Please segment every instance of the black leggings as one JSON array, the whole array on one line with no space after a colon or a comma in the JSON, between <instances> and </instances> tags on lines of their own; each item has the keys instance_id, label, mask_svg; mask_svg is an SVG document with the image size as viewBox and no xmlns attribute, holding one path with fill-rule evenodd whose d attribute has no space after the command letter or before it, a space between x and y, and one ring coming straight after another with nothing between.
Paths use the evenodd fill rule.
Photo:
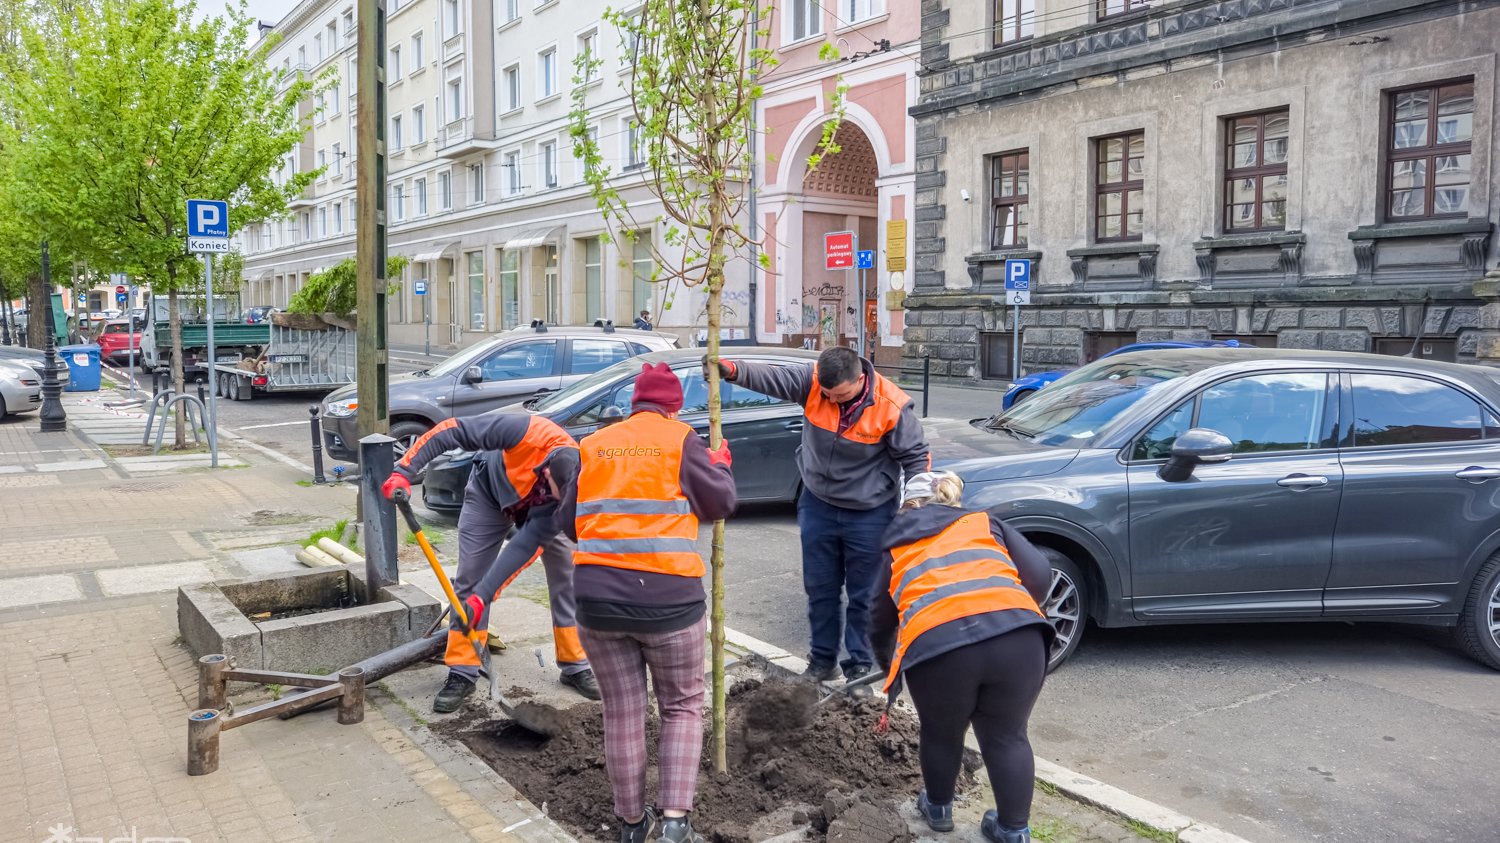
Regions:
<instances>
[{"instance_id":1,"label":"black leggings","mask_svg":"<svg viewBox=\"0 0 1500 843\"><path fill-rule=\"evenodd\" d=\"M904 675L920 719L920 758L925 788L932 804L951 803L962 762L965 733L972 722L993 790L1000 824L1012 829L1028 825L1033 793L1034 759L1026 730L1029 715L1045 679L1046 657L1045 639L1040 625L1030 625L946 653L909 668Z\"/></svg>"}]
</instances>

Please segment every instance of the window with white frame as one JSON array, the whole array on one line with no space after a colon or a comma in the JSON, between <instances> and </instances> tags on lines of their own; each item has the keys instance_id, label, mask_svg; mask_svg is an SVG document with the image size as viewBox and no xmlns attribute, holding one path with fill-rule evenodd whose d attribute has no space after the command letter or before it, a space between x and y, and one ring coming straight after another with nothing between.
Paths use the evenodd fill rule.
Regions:
<instances>
[{"instance_id":1,"label":"window with white frame","mask_svg":"<svg viewBox=\"0 0 1500 843\"><path fill-rule=\"evenodd\" d=\"M428 212L427 183L427 178L417 178L414 183L415 215L419 217L426 216Z\"/></svg>"},{"instance_id":2,"label":"window with white frame","mask_svg":"<svg viewBox=\"0 0 1500 843\"><path fill-rule=\"evenodd\" d=\"M327 118L326 107L326 100L324 92L318 91L315 95L315 110L316 118L319 123L323 122Z\"/></svg>"},{"instance_id":3,"label":"window with white frame","mask_svg":"<svg viewBox=\"0 0 1500 843\"><path fill-rule=\"evenodd\" d=\"M632 119L627 121L627 128L625 140L626 144L626 169L633 169L643 166L646 162L646 153L643 134L640 125Z\"/></svg>"},{"instance_id":4,"label":"window with white frame","mask_svg":"<svg viewBox=\"0 0 1500 843\"><path fill-rule=\"evenodd\" d=\"M513 111L522 107L520 65L512 65L503 71L506 101L506 111Z\"/></svg>"},{"instance_id":5,"label":"window with white frame","mask_svg":"<svg viewBox=\"0 0 1500 843\"><path fill-rule=\"evenodd\" d=\"M300 215L303 240L310 240L312 237L312 219L310 213L304 212Z\"/></svg>"},{"instance_id":6,"label":"window with white frame","mask_svg":"<svg viewBox=\"0 0 1500 843\"><path fill-rule=\"evenodd\" d=\"M297 64L299 70L307 70L307 50L306 46L299 46L297 50Z\"/></svg>"},{"instance_id":7,"label":"window with white frame","mask_svg":"<svg viewBox=\"0 0 1500 843\"><path fill-rule=\"evenodd\" d=\"M504 22L510 22L518 19L520 15L519 6L519 0L504 0Z\"/></svg>"},{"instance_id":8,"label":"window with white frame","mask_svg":"<svg viewBox=\"0 0 1500 843\"><path fill-rule=\"evenodd\" d=\"M317 152L317 165L321 171L320 179L327 178L328 174L327 165L327 151L320 148Z\"/></svg>"},{"instance_id":9,"label":"window with white frame","mask_svg":"<svg viewBox=\"0 0 1500 843\"><path fill-rule=\"evenodd\" d=\"M575 159L577 166L577 181L582 184L586 179L586 162L582 156L578 154L575 147ZM599 134L599 130L598 126L593 126L588 128L588 136L590 145L593 149L598 150Z\"/></svg>"},{"instance_id":10,"label":"window with white frame","mask_svg":"<svg viewBox=\"0 0 1500 843\"><path fill-rule=\"evenodd\" d=\"M395 115L390 118L390 129L389 136L387 140L387 146L390 150L395 151L400 150L403 146L402 117L399 115Z\"/></svg>"},{"instance_id":11,"label":"window with white frame","mask_svg":"<svg viewBox=\"0 0 1500 843\"><path fill-rule=\"evenodd\" d=\"M332 84L330 91L330 105L329 112L331 116L335 116L341 113L341 87L336 79Z\"/></svg>"},{"instance_id":12,"label":"window with white frame","mask_svg":"<svg viewBox=\"0 0 1500 843\"><path fill-rule=\"evenodd\" d=\"M452 206L452 188L451 175L447 170L438 174L438 180L439 208L444 211L451 210Z\"/></svg>"},{"instance_id":13,"label":"window with white frame","mask_svg":"<svg viewBox=\"0 0 1500 843\"><path fill-rule=\"evenodd\" d=\"M341 234L344 229L343 204L339 202L335 202L332 207L333 209L332 213L334 230L335 234Z\"/></svg>"},{"instance_id":14,"label":"window with white frame","mask_svg":"<svg viewBox=\"0 0 1500 843\"><path fill-rule=\"evenodd\" d=\"M822 30L822 10L817 0L790 0L790 9L786 16L788 31L785 38L789 42L800 41L821 34Z\"/></svg>"},{"instance_id":15,"label":"window with white frame","mask_svg":"<svg viewBox=\"0 0 1500 843\"><path fill-rule=\"evenodd\" d=\"M630 16L622 33L623 42L623 49L621 55L621 63L622 69L633 66L639 51L640 41L638 30L641 24L641 15L638 13Z\"/></svg>"},{"instance_id":16,"label":"window with white frame","mask_svg":"<svg viewBox=\"0 0 1500 843\"><path fill-rule=\"evenodd\" d=\"M399 221L405 219L405 192L404 185L400 183L392 184L390 210L393 219Z\"/></svg>"},{"instance_id":17,"label":"window with white frame","mask_svg":"<svg viewBox=\"0 0 1500 843\"><path fill-rule=\"evenodd\" d=\"M389 48L389 57L387 65L387 78L389 82L396 82L401 80L402 76L401 53L401 49L400 45L396 45Z\"/></svg>"},{"instance_id":18,"label":"window with white frame","mask_svg":"<svg viewBox=\"0 0 1500 843\"><path fill-rule=\"evenodd\" d=\"M322 33L314 35L314 53L318 62L321 62L325 57L325 50Z\"/></svg>"},{"instance_id":19,"label":"window with white frame","mask_svg":"<svg viewBox=\"0 0 1500 843\"><path fill-rule=\"evenodd\" d=\"M462 79L452 79L447 82L447 122L453 122L463 118Z\"/></svg>"},{"instance_id":20,"label":"window with white frame","mask_svg":"<svg viewBox=\"0 0 1500 843\"><path fill-rule=\"evenodd\" d=\"M597 30L591 30L578 37L577 54L583 62L581 74L583 84L588 84L598 79L596 48L598 37Z\"/></svg>"},{"instance_id":21,"label":"window with white frame","mask_svg":"<svg viewBox=\"0 0 1500 843\"><path fill-rule=\"evenodd\" d=\"M343 156L341 150L341 144L333 143L331 158L335 175L342 176L343 172Z\"/></svg>"},{"instance_id":22,"label":"window with white frame","mask_svg":"<svg viewBox=\"0 0 1500 843\"><path fill-rule=\"evenodd\" d=\"M485 190L485 166L481 163L469 165L469 177L470 205L477 205L482 204L486 201Z\"/></svg>"},{"instance_id":23,"label":"window with white frame","mask_svg":"<svg viewBox=\"0 0 1500 843\"><path fill-rule=\"evenodd\" d=\"M445 27L444 34L445 38L450 38L460 33L460 0L444 0L444 15Z\"/></svg>"},{"instance_id":24,"label":"window with white frame","mask_svg":"<svg viewBox=\"0 0 1500 843\"><path fill-rule=\"evenodd\" d=\"M520 194L521 190L520 155L516 150L504 154L504 168L506 172L506 196L515 196Z\"/></svg>"},{"instance_id":25,"label":"window with white frame","mask_svg":"<svg viewBox=\"0 0 1500 843\"><path fill-rule=\"evenodd\" d=\"M425 106L420 104L413 106L411 114L412 127L411 128L412 142L414 145L421 144L426 142L425 128Z\"/></svg>"},{"instance_id":26,"label":"window with white frame","mask_svg":"<svg viewBox=\"0 0 1500 843\"><path fill-rule=\"evenodd\" d=\"M852 23L869 19L875 17L883 12L884 8L883 0L841 0L839 7L845 23Z\"/></svg>"},{"instance_id":27,"label":"window with white frame","mask_svg":"<svg viewBox=\"0 0 1500 843\"><path fill-rule=\"evenodd\" d=\"M336 23L331 21L325 26L324 35L325 45L328 55L332 55L338 51L338 40Z\"/></svg>"},{"instance_id":28,"label":"window with white frame","mask_svg":"<svg viewBox=\"0 0 1500 843\"><path fill-rule=\"evenodd\" d=\"M543 99L558 93L557 78L557 53L555 48L551 48L539 54L538 67L539 71L538 90L538 99Z\"/></svg>"},{"instance_id":29,"label":"window with white frame","mask_svg":"<svg viewBox=\"0 0 1500 843\"><path fill-rule=\"evenodd\" d=\"M344 38L352 40L355 36L355 31L356 33L353 11L346 11L343 15L343 28Z\"/></svg>"},{"instance_id":30,"label":"window with white frame","mask_svg":"<svg viewBox=\"0 0 1500 843\"><path fill-rule=\"evenodd\" d=\"M544 181L545 187L554 188L558 186L558 147L556 142L549 141L541 145Z\"/></svg>"},{"instance_id":31,"label":"window with white frame","mask_svg":"<svg viewBox=\"0 0 1500 843\"><path fill-rule=\"evenodd\" d=\"M325 205L318 208L318 228L320 237L328 237L328 209Z\"/></svg>"},{"instance_id":32,"label":"window with white frame","mask_svg":"<svg viewBox=\"0 0 1500 843\"><path fill-rule=\"evenodd\" d=\"M411 72L414 73L422 69L424 62L424 54L423 33L420 30L411 36L410 42L411 46L410 50Z\"/></svg>"}]
</instances>

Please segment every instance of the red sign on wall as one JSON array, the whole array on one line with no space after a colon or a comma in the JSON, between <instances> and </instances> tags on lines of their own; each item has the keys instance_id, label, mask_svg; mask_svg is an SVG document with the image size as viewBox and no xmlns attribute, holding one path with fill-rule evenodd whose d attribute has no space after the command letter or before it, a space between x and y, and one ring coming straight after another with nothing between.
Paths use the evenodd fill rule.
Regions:
<instances>
[{"instance_id":1,"label":"red sign on wall","mask_svg":"<svg viewBox=\"0 0 1500 843\"><path fill-rule=\"evenodd\" d=\"M855 236L853 231L828 232L825 236L826 268L830 270L852 269L855 265Z\"/></svg>"}]
</instances>

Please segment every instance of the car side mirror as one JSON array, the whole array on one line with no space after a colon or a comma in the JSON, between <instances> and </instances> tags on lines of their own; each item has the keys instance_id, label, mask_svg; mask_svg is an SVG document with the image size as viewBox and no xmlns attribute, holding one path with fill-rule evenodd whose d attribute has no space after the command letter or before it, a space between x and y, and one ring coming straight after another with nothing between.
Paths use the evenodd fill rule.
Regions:
<instances>
[{"instance_id":1,"label":"car side mirror","mask_svg":"<svg viewBox=\"0 0 1500 843\"><path fill-rule=\"evenodd\" d=\"M471 385L480 383L484 380L482 369L478 366L469 366L464 372L462 379L463 384Z\"/></svg>"},{"instance_id":2,"label":"car side mirror","mask_svg":"<svg viewBox=\"0 0 1500 843\"><path fill-rule=\"evenodd\" d=\"M1232 457L1233 444L1226 435L1214 430L1205 428L1194 428L1179 436L1172 445L1170 457L1159 469L1158 476L1166 482L1181 482L1190 478L1197 466L1204 464L1219 464L1228 461Z\"/></svg>"}]
</instances>

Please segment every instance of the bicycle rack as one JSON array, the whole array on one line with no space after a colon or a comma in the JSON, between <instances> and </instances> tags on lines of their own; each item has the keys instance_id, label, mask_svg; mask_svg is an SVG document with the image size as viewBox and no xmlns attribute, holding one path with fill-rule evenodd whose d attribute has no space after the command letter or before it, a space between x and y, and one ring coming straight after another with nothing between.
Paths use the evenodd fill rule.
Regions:
<instances>
[{"instance_id":1,"label":"bicycle rack","mask_svg":"<svg viewBox=\"0 0 1500 843\"><path fill-rule=\"evenodd\" d=\"M195 444L202 444L199 428L207 429L206 409L202 401L196 396L188 394L179 394L169 390L157 394L153 401L146 432L142 444L150 444L151 429L155 426L156 434L153 454L158 453L162 446L168 417L179 402L186 402L186 406L178 412L185 412L187 421L191 426ZM162 409L160 426L156 426L158 403ZM196 424L193 417L195 409L197 416Z\"/></svg>"}]
</instances>

